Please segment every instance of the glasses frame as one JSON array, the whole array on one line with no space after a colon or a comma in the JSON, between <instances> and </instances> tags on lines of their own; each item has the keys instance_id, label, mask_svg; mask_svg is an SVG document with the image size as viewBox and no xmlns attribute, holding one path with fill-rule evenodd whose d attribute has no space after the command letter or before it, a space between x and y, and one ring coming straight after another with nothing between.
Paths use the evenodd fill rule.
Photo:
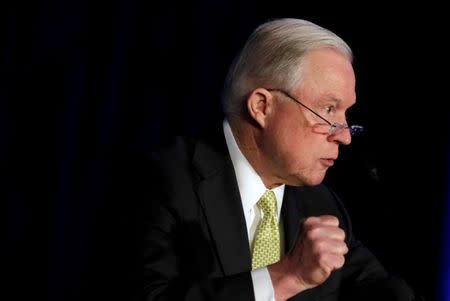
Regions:
<instances>
[{"instance_id":1,"label":"glasses frame","mask_svg":"<svg viewBox=\"0 0 450 301\"><path fill-rule=\"evenodd\" d=\"M345 130L349 130L351 136L353 136L363 131L364 127L360 125L355 125L349 126L346 124L344 124L336 122L333 123L329 121L318 113L313 110L309 107L304 104L300 101L292 96L287 92L283 90L279 89L266 89L269 91L279 92L283 94L292 100L299 104L325 122L330 126L328 133L329 135L333 135L336 134L341 131Z\"/></svg>"}]
</instances>

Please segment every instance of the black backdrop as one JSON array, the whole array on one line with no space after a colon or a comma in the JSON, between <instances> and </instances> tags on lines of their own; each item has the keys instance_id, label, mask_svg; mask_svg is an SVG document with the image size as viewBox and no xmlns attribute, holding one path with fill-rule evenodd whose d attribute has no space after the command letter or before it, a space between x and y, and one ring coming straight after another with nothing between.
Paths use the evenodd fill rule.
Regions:
<instances>
[{"instance_id":1,"label":"black backdrop","mask_svg":"<svg viewBox=\"0 0 450 301\"><path fill-rule=\"evenodd\" d=\"M219 101L221 87L228 65L254 27L269 18L282 17L306 18L332 30L344 38L354 50L358 100L356 118L366 126L366 133L343 151L341 160L325 179L343 198L355 223L355 231L393 273L401 275L421 294L429 300L437 299L446 188L449 127L447 108L446 77L437 73L446 69L442 8L422 4L394 9L388 5L372 4L359 7L333 7L321 4L315 7L292 1L196 1L188 3L169 1L161 3L132 0L118 0L105 3L90 1L53 1L8 4L1 12L2 31L0 100L0 134L1 198L5 206L6 240L2 249L7 288L2 294L13 293L7 300L23 300L27 297L43 297L48 300L138 300L141 287L140 226L139 211L142 199L135 185L139 180L139 153L155 148L168 137L177 134L196 134L222 118Z\"/></svg>"}]
</instances>

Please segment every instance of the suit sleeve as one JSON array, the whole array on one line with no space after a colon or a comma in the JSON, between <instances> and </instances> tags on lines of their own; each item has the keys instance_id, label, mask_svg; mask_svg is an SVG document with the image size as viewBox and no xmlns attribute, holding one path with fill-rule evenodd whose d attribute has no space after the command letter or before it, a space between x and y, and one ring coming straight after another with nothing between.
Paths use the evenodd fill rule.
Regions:
<instances>
[{"instance_id":1,"label":"suit sleeve","mask_svg":"<svg viewBox=\"0 0 450 301\"><path fill-rule=\"evenodd\" d=\"M183 211L178 204L172 204L169 197L170 193L169 189L164 182L164 173L153 164L146 164L144 173L150 173L150 177L145 175L142 185L144 189L144 244L143 248L144 254L144 295L143 300L193 300L197 301L206 300L255 300L250 271L228 276L219 276L211 277L207 267L212 266L207 262L212 260L210 250L200 241L192 240L188 233L198 233L197 229L189 231L190 224L183 220ZM196 249L192 244L203 246Z\"/></svg>"}]
</instances>

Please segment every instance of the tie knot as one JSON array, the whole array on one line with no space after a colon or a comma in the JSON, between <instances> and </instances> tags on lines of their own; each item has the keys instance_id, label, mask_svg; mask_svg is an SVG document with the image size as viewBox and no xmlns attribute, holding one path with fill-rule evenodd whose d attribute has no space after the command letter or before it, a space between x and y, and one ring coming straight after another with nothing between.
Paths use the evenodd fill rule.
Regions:
<instances>
[{"instance_id":1,"label":"tie knot","mask_svg":"<svg viewBox=\"0 0 450 301\"><path fill-rule=\"evenodd\" d=\"M277 208L276 197L273 191L267 190L259 200L258 199L257 205L263 212L265 215L272 216L276 216Z\"/></svg>"}]
</instances>

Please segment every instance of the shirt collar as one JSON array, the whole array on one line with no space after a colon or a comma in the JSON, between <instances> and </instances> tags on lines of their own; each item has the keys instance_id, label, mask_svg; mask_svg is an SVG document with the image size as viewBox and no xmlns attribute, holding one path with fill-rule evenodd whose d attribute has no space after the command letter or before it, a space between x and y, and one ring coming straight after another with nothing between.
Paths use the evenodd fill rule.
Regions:
<instances>
[{"instance_id":1,"label":"shirt collar","mask_svg":"<svg viewBox=\"0 0 450 301\"><path fill-rule=\"evenodd\" d=\"M237 144L228 121L225 118L223 125L224 134L228 150L230 154L236 177L241 198L244 211L249 212L254 206L267 189L259 175L256 172L242 153ZM281 210L285 186L284 184L272 189L277 199L278 218L279 218Z\"/></svg>"}]
</instances>

